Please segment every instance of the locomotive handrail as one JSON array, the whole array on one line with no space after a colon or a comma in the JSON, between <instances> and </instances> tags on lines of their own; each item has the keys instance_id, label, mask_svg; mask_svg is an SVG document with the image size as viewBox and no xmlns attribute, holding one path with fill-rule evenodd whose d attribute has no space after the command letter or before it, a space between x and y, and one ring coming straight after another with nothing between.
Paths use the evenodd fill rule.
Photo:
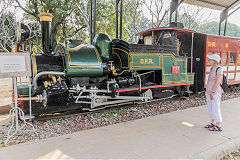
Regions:
<instances>
[{"instance_id":1,"label":"locomotive handrail","mask_svg":"<svg viewBox=\"0 0 240 160\"><path fill-rule=\"evenodd\" d=\"M66 72L61 72L47 71L43 71L45 72L41 72L36 75L33 79L33 84L34 88L37 88L38 87L37 82L38 78L44 75L49 75L47 74L56 75L63 75L64 77L65 73Z\"/></svg>"}]
</instances>

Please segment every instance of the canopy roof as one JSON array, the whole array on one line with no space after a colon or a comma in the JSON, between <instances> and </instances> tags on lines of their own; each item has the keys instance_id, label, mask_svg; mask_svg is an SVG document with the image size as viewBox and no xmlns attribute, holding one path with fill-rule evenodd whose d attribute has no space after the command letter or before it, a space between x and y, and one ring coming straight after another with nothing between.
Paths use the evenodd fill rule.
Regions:
<instances>
[{"instance_id":1,"label":"canopy roof","mask_svg":"<svg viewBox=\"0 0 240 160\"><path fill-rule=\"evenodd\" d=\"M185 3L193 5L200 6L206 8L207 8L218 10L223 10L227 8L231 9L238 5L239 3L240 5L240 0L184 0L183 3Z\"/></svg>"}]
</instances>

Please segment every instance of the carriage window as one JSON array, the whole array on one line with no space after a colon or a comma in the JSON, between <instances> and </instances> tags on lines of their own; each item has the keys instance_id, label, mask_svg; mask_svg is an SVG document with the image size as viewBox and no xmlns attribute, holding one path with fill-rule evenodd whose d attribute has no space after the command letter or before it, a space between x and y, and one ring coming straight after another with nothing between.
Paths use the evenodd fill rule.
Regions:
<instances>
[{"instance_id":1,"label":"carriage window","mask_svg":"<svg viewBox=\"0 0 240 160\"><path fill-rule=\"evenodd\" d=\"M235 64L236 60L236 53L230 53L230 62L228 63L232 64Z\"/></svg>"},{"instance_id":2,"label":"carriage window","mask_svg":"<svg viewBox=\"0 0 240 160\"><path fill-rule=\"evenodd\" d=\"M228 61L228 58L227 53L222 53L221 58L221 65L227 65Z\"/></svg>"},{"instance_id":3,"label":"carriage window","mask_svg":"<svg viewBox=\"0 0 240 160\"><path fill-rule=\"evenodd\" d=\"M238 54L238 64L240 64L240 54Z\"/></svg>"}]
</instances>

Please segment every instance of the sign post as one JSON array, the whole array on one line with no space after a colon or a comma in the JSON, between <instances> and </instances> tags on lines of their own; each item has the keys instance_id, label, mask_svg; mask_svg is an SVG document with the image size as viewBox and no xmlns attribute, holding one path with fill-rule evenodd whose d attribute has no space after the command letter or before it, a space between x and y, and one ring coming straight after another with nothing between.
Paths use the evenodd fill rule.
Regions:
<instances>
[{"instance_id":1,"label":"sign post","mask_svg":"<svg viewBox=\"0 0 240 160\"><path fill-rule=\"evenodd\" d=\"M29 124L32 128L32 130L24 130L27 131L31 131L35 132L34 126L31 124L25 121L24 113L22 109L18 107L18 103L17 84L17 77L28 77L29 95L30 98L31 94L31 86L29 82L29 78L31 75L31 71L30 58L29 53L0 53L0 78L11 78L13 79L14 99L14 105L12 102L11 107L9 114L9 121L11 118L11 125L8 131L7 138L5 142L5 145L7 145L11 137L13 137L15 134ZM29 102L29 106L30 120L31 118L31 99ZM20 119L23 121L23 125L19 126L18 120ZM15 125L15 132L14 129L14 123ZM10 132L13 130L13 133Z\"/></svg>"}]
</instances>

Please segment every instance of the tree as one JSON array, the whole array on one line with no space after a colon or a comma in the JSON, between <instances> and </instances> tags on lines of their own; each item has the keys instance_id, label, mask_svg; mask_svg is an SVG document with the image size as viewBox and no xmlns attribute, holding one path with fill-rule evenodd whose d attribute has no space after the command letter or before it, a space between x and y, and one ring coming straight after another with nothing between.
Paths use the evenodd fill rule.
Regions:
<instances>
[{"instance_id":1,"label":"tree","mask_svg":"<svg viewBox=\"0 0 240 160\"><path fill-rule=\"evenodd\" d=\"M124 29L128 36L128 41L132 42L136 42L136 33L147 29L151 27L150 22L145 16L144 18L144 14L142 11L142 7L144 3L144 1L142 0L124 0L123 18L125 26L124 24Z\"/></svg>"},{"instance_id":2,"label":"tree","mask_svg":"<svg viewBox=\"0 0 240 160\"><path fill-rule=\"evenodd\" d=\"M89 42L89 20L90 4L90 0L76 0L72 1L66 0L33 0L29 1L25 7L21 5L20 0L16 0L18 7L22 8L25 11L26 15L25 17L28 19L39 22L38 14L42 12L48 12L53 14L54 16L52 23L52 33L54 43L67 39L81 39L85 43ZM115 18L115 0L102 0L97 2L97 18L96 16L97 32L101 29L106 29L111 36L114 36L115 22L114 24Z\"/></svg>"},{"instance_id":3,"label":"tree","mask_svg":"<svg viewBox=\"0 0 240 160\"><path fill-rule=\"evenodd\" d=\"M160 0L151 0L147 1L144 1L144 3L150 13L152 17L152 24L153 28L159 28L167 17L170 8L169 7L165 7L168 1Z\"/></svg>"},{"instance_id":4,"label":"tree","mask_svg":"<svg viewBox=\"0 0 240 160\"><path fill-rule=\"evenodd\" d=\"M38 14L42 12L47 12L51 13L55 16L54 17L52 21L52 30L53 42L57 43L57 40L65 39L73 36L83 29L85 24L83 22L82 18L78 13L76 9L76 5L74 1L64 0L44 0L46 1L40 0L34 0L28 1L25 7L21 5L20 0L16 0L17 3L20 8L24 10L26 14L25 17L26 17L31 20L34 20L39 22L39 19Z\"/></svg>"},{"instance_id":5,"label":"tree","mask_svg":"<svg viewBox=\"0 0 240 160\"><path fill-rule=\"evenodd\" d=\"M0 38L0 51L4 51L7 52L11 51L12 46L17 42L16 30L15 29L17 25L14 14L8 11L8 9L13 3L14 2L10 0L7 0L0 2Z\"/></svg>"},{"instance_id":6,"label":"tree","mask_svg":"<svg viewBox=\"0 0 240 160\"><path fill-rule=\"evenodd\" d=\"M199 25L205 23L209 22L216 18L211 16L212 12L205 12L206 10L205 8L194 6L189 7L189 5L184 4L186 5L181 5L179 8L179 12L180 14L178 18L178 21L182 23L183 23L185 29L197 30L199 29Z\"/></svg>"},{"instance_id":7,"label":"tree","mask_svg":"<svg viewBox=\"0 0 240 160\"><path fill-rule=\"evenodd\" d=\"M212 22L210 22L202 24L199 27L199 31L203 33L209 34L218 35L219 29L218 31L219 23L215 21ZM235 37L240 37L240 26L236 25L237 24L233 24L229 22L228 23L226 32L226 36ZM223 33L224 27L221 28L221 33Z\"/></svg>"}]
</instances>

